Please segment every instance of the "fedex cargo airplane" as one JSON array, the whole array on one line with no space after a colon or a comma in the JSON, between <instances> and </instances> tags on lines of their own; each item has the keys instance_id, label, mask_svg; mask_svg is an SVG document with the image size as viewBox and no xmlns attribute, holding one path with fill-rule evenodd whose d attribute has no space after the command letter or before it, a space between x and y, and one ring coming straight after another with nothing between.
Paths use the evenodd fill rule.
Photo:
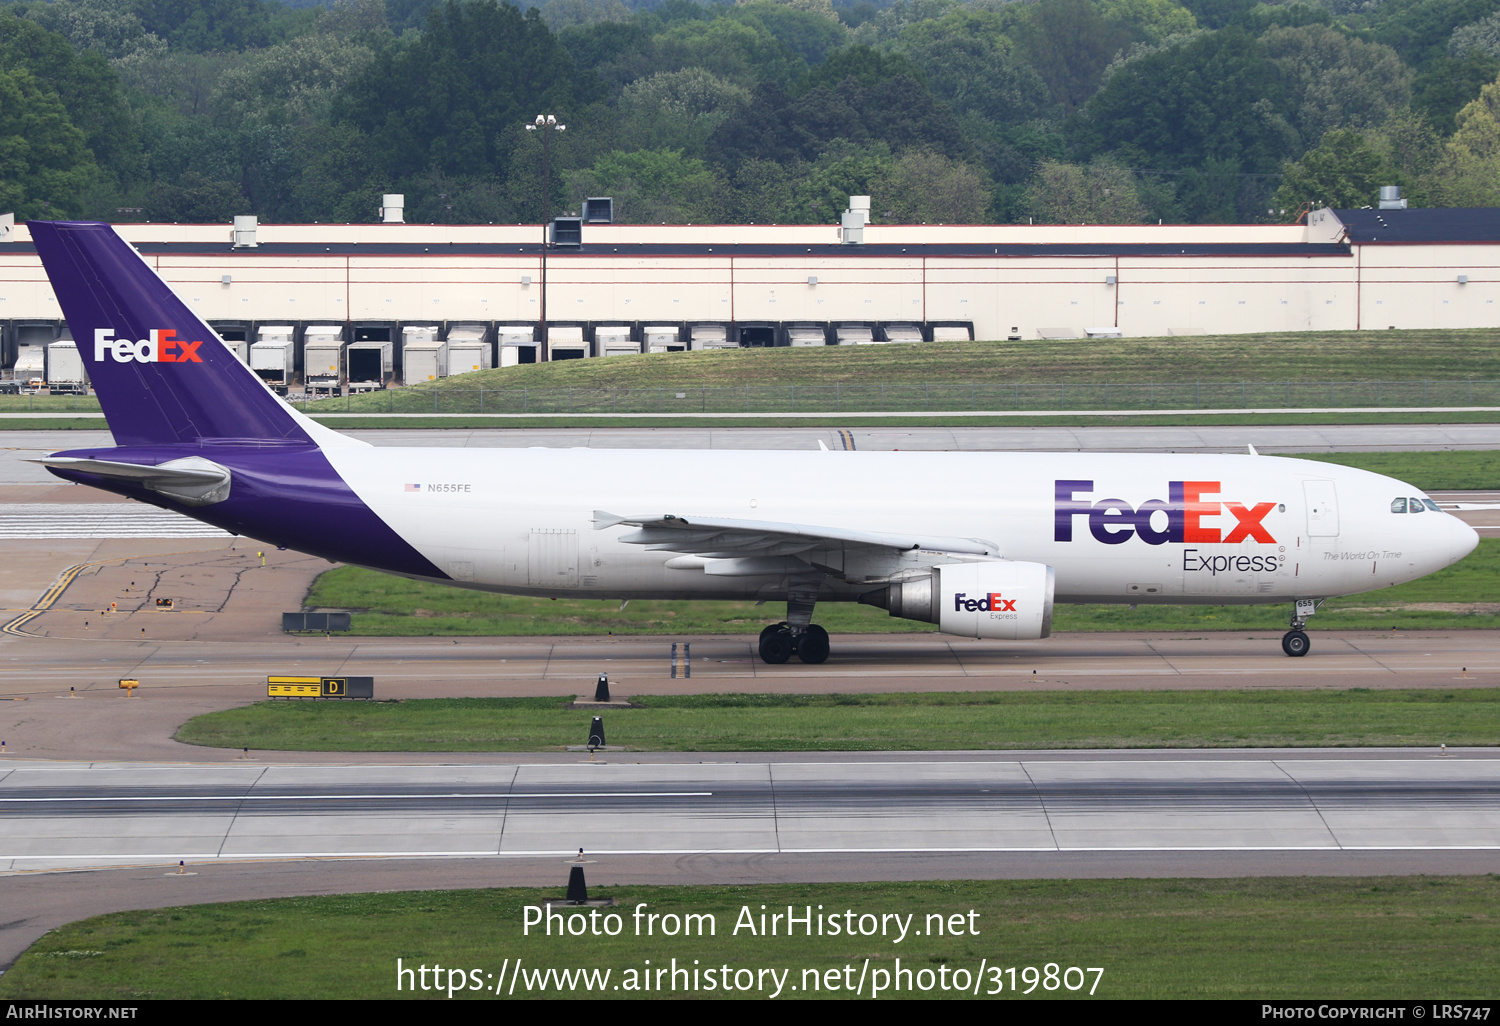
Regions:
<instances>
[{"instance_id":1,"label":"fedex cargo airplane","mask_svg":"<svg viewBox=\"0 0 1500 1026\"><path fill-rule=\"evenodd\" d=\"M1323 463L1249 455L1139 455L809 451L795 452L377 448L323 427L272 393L108 224L31 222L32 237L87 366L117 446L59 452L38 460L56 475L197 518L233 533L337 561L465 588L536 596L614 599L725 599L786 601L788 618L763 630L758 650L765 663L822 662L829 656L828 634L812 621L817 602L859 600L957 636L1021 641L1049 635L1054 603L1199 604L1285 603L1293 610L1282 648L1291 657L1308 653L1305 622L1323 599L1397 585L1451 565L1477 547L1477 533L1409 485L1387 477Z\"/></svg>"}]
</instances>

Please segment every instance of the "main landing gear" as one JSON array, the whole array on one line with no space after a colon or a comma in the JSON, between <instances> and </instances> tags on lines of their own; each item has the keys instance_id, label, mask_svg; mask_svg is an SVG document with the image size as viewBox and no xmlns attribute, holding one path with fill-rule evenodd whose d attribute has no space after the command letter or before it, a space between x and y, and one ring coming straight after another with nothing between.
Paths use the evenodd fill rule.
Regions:
<instances>
[{"instance_id":1,"label":"main landing gear","mask_svg":"<svg viewBox=\"0 0 1500 1026\"><path fill-rule=\"evenodd\" d=\"M783 622L765 627L759 637L759 655L766 664L783 664L795 653L802 662L810 664L820 664L826 661L830 652L829 634L819 625L810 624L798 631L790 624Z\"/></svg>"},{"instance_id":2,"label":"main landing gear","mask_svg":"<svg viewBox=\"0 0 1500 1026\"><path fill-rule=\"evenodd\" d=\"M1286 655L1293 657L1305 656L1310 649L1310 638L1304 630L1307 618L1315 612L1317 604L1315 600L1296 600L1290 624L1291 629L1282 638L1282 648Z\"/></svg>"},{"instance_id":3,"label":"main landing gear","mask_svg":"<svg viewBox=\"0 0 1500 1026\"><path fill-rule=\"evenodd\" d=\"M795 575L790 582L787 604L788 621L767 626L760 634L759 655L766 664L785 664L794 653L805 664L820 664L826 661L830 653L829 635L825 629L810 622L822 576L814 575Z\"/></svg>"}]
</instances>

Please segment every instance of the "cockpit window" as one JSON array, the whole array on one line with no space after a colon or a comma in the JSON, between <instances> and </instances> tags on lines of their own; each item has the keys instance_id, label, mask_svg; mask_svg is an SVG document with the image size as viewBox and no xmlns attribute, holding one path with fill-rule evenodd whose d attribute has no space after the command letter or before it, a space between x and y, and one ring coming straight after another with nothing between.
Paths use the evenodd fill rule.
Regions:
<instances>
[{"instance_id":1,"label":"cockpit window","mask_svg":"<svg viewBox=\"0 0 1500 1026\"><path fill-rule=\"evenodd\" d=\"M1428 510L1436 512L1441 512L1440 508L1434 501L1429 498L1424 498L1422 501Z\"/></svg>"},{"instance_id":2,"label":"cockpit window","mask_svg":"<svg viewBox=\"0 0 1500 1026\"><path fill-rule=\"evenodd\" d=\"M1420 513L1426 511L1421 498L1413 497L1409 499L1409 512L1414 513Z\"/></svg>"},{"instance_id":3,"label":"cockpit window","mask_svg":"<svg viewBox=\"0 0 1500 1026\"><path fill-rule=\"evenodd\" d=\"M1392 500L1390 509L1392 513L1407 513L1407 499L1404 497L1398 497Z\"/></svg>"}]
</instances>

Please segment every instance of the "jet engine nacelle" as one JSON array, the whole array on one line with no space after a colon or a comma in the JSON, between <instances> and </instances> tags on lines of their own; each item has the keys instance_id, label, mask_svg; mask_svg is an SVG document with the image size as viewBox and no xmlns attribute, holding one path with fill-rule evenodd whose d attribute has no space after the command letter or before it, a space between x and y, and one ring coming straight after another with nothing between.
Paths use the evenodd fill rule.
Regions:
<instances>
[{"instance_id":1,"label":"jet engine nacelle","mask_svg":"<svg viewBox=\"0 0 1500 1026\"><path fill-rule=\"evenodd\" d=\"M860 602L888 609L893 616L938 624L943 633L967 637L1002 640L1033 640L1050 635L1055 587L1054 568L1040 563L997 561L934 566L931 575L898 583L860 597Z\"/></svg>"}]
</instances>

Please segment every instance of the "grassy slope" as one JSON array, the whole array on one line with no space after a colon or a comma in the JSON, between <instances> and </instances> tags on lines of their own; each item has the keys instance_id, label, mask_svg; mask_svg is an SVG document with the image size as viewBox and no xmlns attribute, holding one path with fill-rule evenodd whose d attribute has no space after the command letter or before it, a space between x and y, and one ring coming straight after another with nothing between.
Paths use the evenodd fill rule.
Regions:
<instances>
[{"instance_id":1,"label":"grassy slope","mask_svg":"<svg viewBox=\"0 0 1500 1026\"><path fill-rule=\"evenodd\" d=\"M642 696L631 699L639 707L609 711L607 737L612 746L650 751L776 751L1001 750L1051 748L1150 748L1494 745L1500 734L1500 691L1493 689L1351 691L1146 692L1006 692L852 695L728 695ZM277 751L554 751L586 741L588 713L567 709L568 698L434 699L364 703L270 701L195 717L177 731L177 740L206 746Z\"/></svg>"},{"instance_id":2,"label":"grassy slope","mask_svg":"<svg viewBox=\"0 0 1500 1026\"><path fill-rule=\"evenodd\" d=\"M1500 330L1292 333L1112 340L939 343L882 346L728 350L558 362L476 372L417 387L447 389L722 387L920 382L1031 382L1358 381L1378 377L1384 380L1492 380L1500 377ZM355 397L348 409L384 409L384 396ZM308 404L307 410L344 409L343 399Z\"/></svg>"},{"instance_id":3,"label":"grassy slope","mask_svg":"<svg viewBox=\"0 0 1500 1026\"><path fill-rule=\"evenodd\" d=\"M1497 877L1306 878L1155 880L1011 881L674 887L610 886L625 928L616 938L522 936L523 905L561 895L561 866L556 890L484 890L324 896L124 912L85 920L47 934L0 981L0 999L283 998L440 998L445 994L396 992L396 962L495 973L518 957L528 967L610 969L609 987L622 981L623 970L668 964L791 969L789 983L803 984L802 970L870 969L939 969L1017 968L997 998L1007 998L1025 966L1104 967L1095 998L1399 998L1486 999L1493 995L1494 938L1500 887ZM879 938L752 936L732 932L742 908L783 908L822 904L826 912L911 913L919 930L928 914L976 913L977 936L910 936L899 945ZM634 937L629 913L640 901L662 913L712 913L718 926L714 938ZM608 989L614 999L638 995ZM1037 989L1036 997L1068 996Z\"/></svg>"}]
</instances>

